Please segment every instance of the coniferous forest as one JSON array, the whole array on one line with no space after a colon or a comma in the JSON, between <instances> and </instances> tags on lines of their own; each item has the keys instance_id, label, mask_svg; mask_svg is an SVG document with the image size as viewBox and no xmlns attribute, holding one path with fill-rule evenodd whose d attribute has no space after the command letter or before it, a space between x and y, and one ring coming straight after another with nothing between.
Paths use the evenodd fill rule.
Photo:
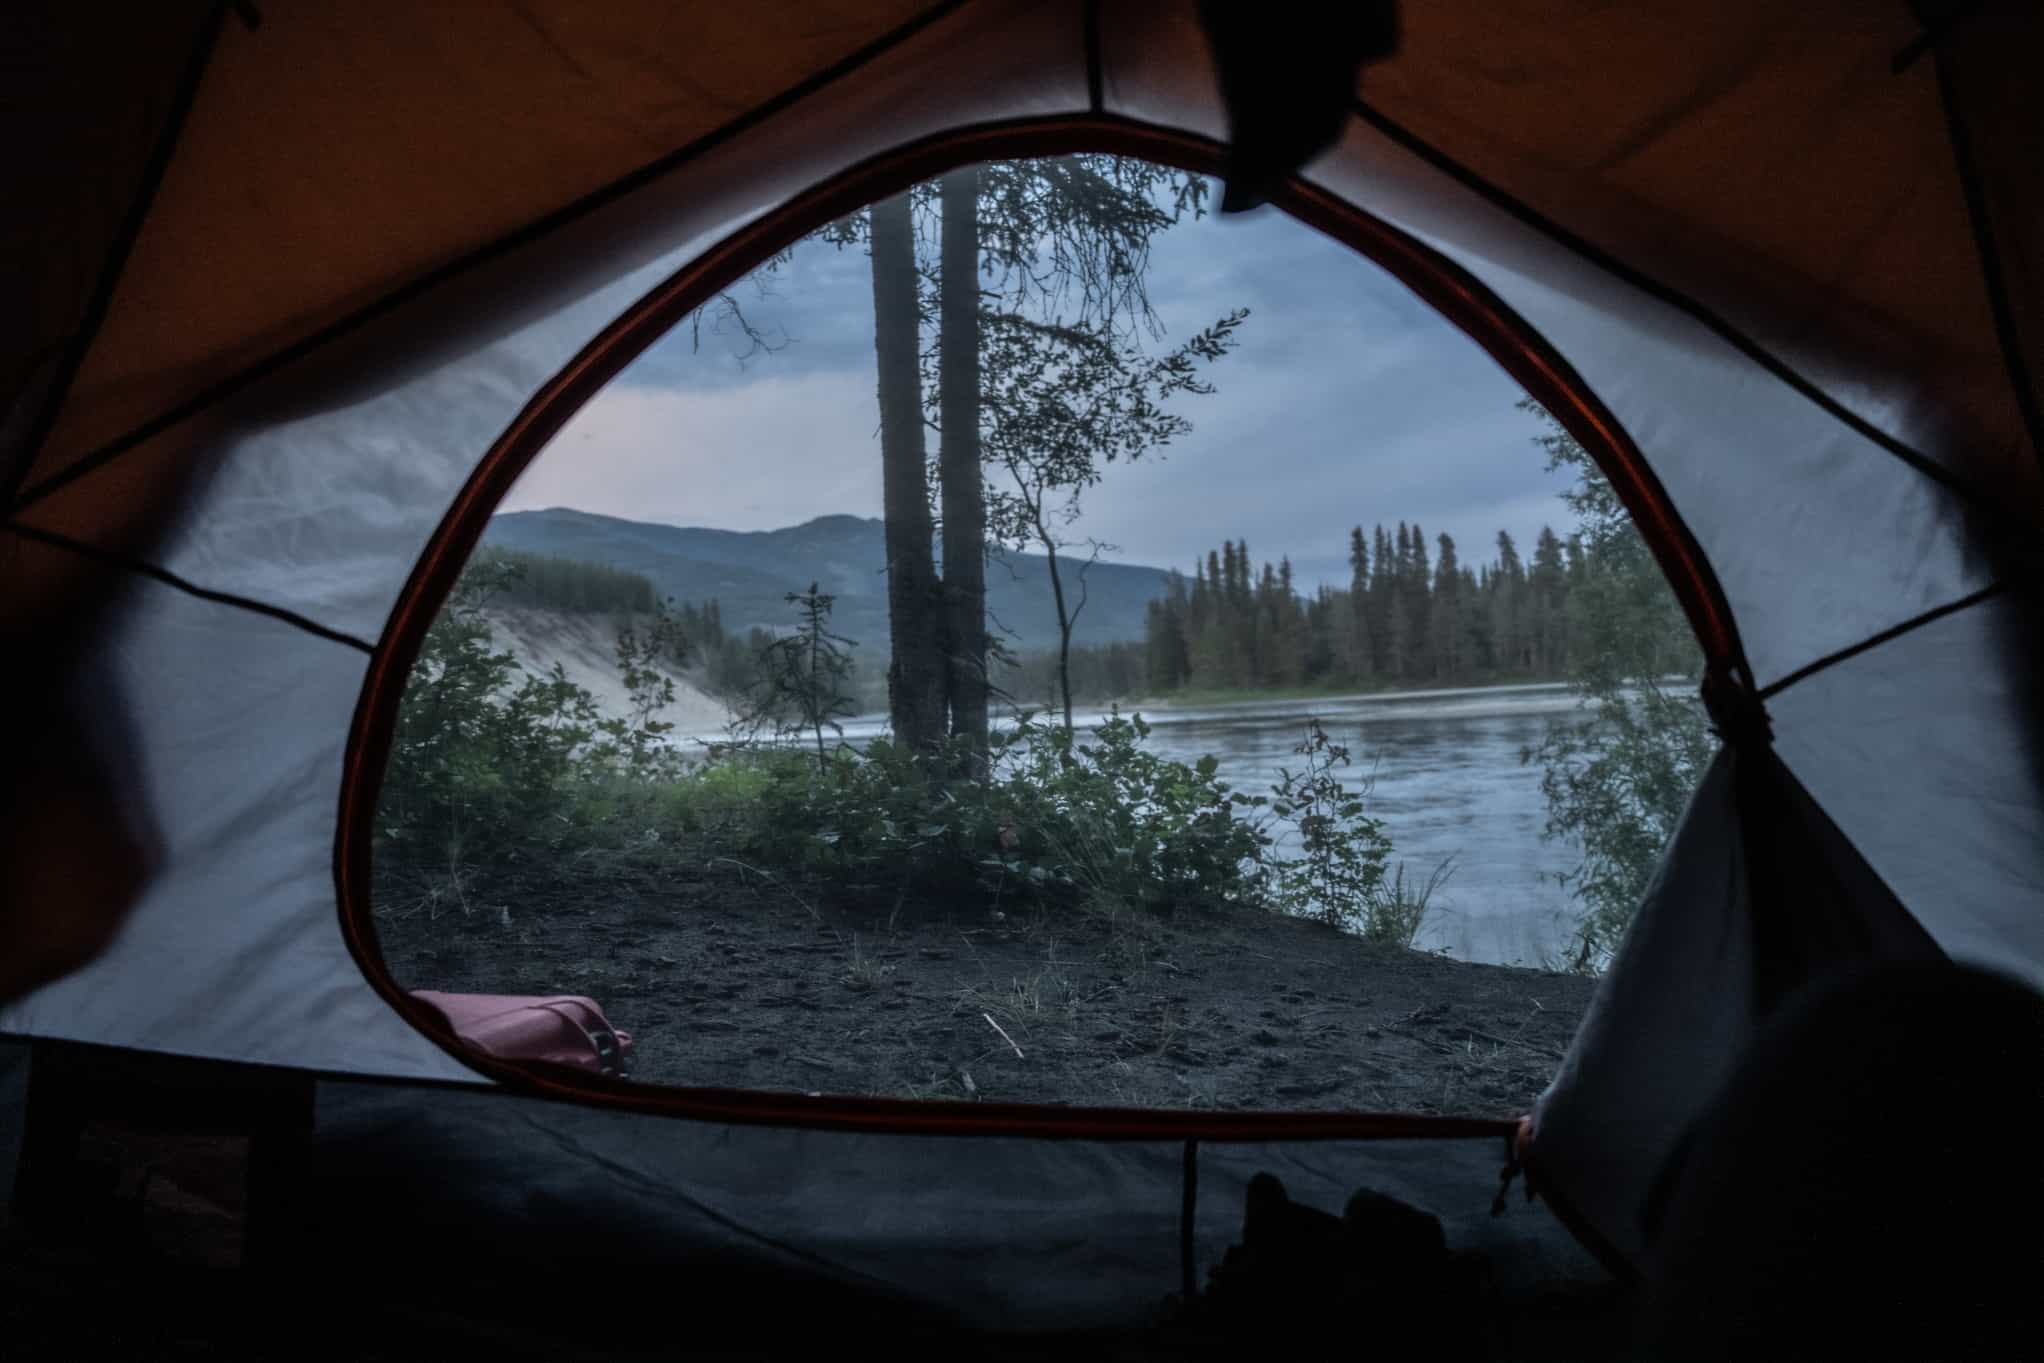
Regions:
<instances>
[{"instance_id":1,"label":"coniferous forest","mask_svg":"<svg viewBox=\"0 0 2044 1363\"><path fill-rule=\"evenodd\" d=\"M1588 643L1568 601L1592 569L1580 541L1542 528L1528 563L1508 532L1499 531L1491 560L1474 568L1462 561L1452 537L1442 533L1430 544L1421 526L1400 521L1395 530L1351 531L1349 583L1344 587L1323 585L1308 595L1295 585L1289 559L1256 565L1247 543L1225 543L1195 566L1190 580L1178 573L1148 611L1144 660L1150 692L1439 686L1566 679ZM1669 631L1663 651L1669 672L1686 668L1694 645L1680 628Z\"/></svg>"}]
</instances>

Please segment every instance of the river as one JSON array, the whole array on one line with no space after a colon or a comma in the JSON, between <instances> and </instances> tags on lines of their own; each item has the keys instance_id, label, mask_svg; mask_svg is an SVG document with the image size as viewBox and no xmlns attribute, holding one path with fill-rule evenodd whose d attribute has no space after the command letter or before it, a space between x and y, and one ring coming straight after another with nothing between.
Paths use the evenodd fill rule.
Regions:
<instances>
[{"instance_id":1,"label":"river","mask_svg":"<svg viewBox=\"0 0 2044 1363\"><path fill-rule=\"evenodd\" d=\"M1574 865L1571 847L1542 839L1546 816L1538 766L1521 764L1521 751L1539 742L1549 722L1576 709L1576 699L1560 685L1530 685L1184 707L1135 707L1152 726L1149 747L1163 755L1190 762L1209 752L1219 758L1219 776L1239 790L1265 794L1282 766L1300 764L1294 753L1309 717L1318 717L1332 741L1349 746L1353 762L1343 773L1348 787L1368 790L1368 812L1381 820L1410 883L1452 856L1453 872L1435 896L1416 945L1466 961L1537 966L1564 954L1574 915L1571 897L1554 878ZM845 738L856 743L879 733L885 720L869 718L847 724ZM1091 709L1074 715L1081 728L1100 722L1105 712Z\"/></svg>"}]
</instances>

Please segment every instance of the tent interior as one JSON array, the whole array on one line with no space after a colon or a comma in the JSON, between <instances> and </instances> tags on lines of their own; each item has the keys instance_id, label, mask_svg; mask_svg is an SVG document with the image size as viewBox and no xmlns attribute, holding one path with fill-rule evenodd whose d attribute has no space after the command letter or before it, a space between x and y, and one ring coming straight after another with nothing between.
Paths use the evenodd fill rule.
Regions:
<instances>
[{"instance_id":1,"label":"tent interior","mask_svg":"<svg viewBox=\"0 0 2044 1363\"><path fill-rule=\"evenodd\" d=\"M1364 1188L1437 1217L1462 1295L1411 1337L1382 1300L1338 1344L1476 1358L1623 1358L1668 1176L1754 1046L1812 987L1865 964L1949 963L2044 987L2044 731L2040 731L2044 129L2044 13L2024 3L1372 5L1315 21L1174 0L358 7L192 2L105 17L34 3L0 21L11 63L9 261L19 298L0 346L0 555L11 761L0 822L0 1352L28 1357L243 1355L277 1348L312 1357L952 1354L1174 1357L1215 1347L1324 1358L1333 1298L1306 1267L1266 1315L1232 1328L1194 1311L1278 1178L1291 1202L1337 1214ZM984 1059L919 1076L808 1081L804 1013L788 1008L743 1063L722 1036L740 991L703 990L664 1033L640 1026L627 995L541 974L492 988L425 931L463 880L406 880L408 694L514 509L598 479L588 424L628 400L633 365L733 340L757 378L754 283L828 248L882 311L879 204L897 202L922 251L967 171L1083 164L1145 167L1357 265L1539 412L1633 527L1694 663L1696 733L1710 735L1621 927L1552 977L1577 1006L1546 1032L1493 1035L1484 1016L1412 1046L1514 1056L1495 1091L1260 1080L1200 1103L1164 999L1145 1052L1160 1083L1054 1095L1021 1080L1029 998L943 991ZM643 1078L510 1058L467 1043L418 989L591 995L634 1035ZM1007 364L1036 422L1119 334L1037 298L1035 320L986 331L970 372ZM842 921L782 894L779 913L831 941L832 988L879 1006L897 985ZM823 464L776 466L756 449L680 468L736 502L776 483L828 500ZM902 278L907 372L942 376L932 321L953 305L928 261ZM1223 502L1335 501L1328 483L1275 461ZM753 870L701 866L697 896L765 903ZM1313 380L1370 359L1363 328L1318 350ZM612 848L605 875L674 876L644 848ZM1280 990L1285 1027L1330 1001L1298 978ZM1186 361L1227 395L1232 338ZM784 683L818 748L836 711ZM1041 489L1018 546L1068 547L1044 523ZM1219 316L1200 298L1152 358ZM1993 1055L2013 1075L2041 1058L2021 1034ZM882 321L850 328L867 383ZM881 341L880 440L924 421L889 415ZM1031 370L1022 341L1074 347ZM1982 1098L1983 1130L2025 1108ZM1025 255L1061 228L1023 220ZM988 833L1026 858L1028 825Z\"/></svg>"}]
</instances>

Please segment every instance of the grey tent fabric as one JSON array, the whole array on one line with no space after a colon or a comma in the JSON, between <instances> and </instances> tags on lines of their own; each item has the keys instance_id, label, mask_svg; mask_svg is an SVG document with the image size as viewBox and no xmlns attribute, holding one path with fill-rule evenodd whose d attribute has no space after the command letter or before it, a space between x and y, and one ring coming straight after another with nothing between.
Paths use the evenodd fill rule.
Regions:
<instances>
[{"instance_id":1,"label":"grey tent fabric","mask_svg":"<svg viewBox=\"0 0 2044 1363\"><path fill-rule=\"evenodd\" d=\"M1785 1003L1829 971L1859 962L1940 962L1952 954L1908 911L1774 753L1728 748L1719 752L1698 788L1561 1067L1533 1113L1536 1184L1591 1227L1606 1248L1635 1263L1645 1249L1646 1215L1660 1191L1669 1155L1711 1108L1756 1035Z\"/></svg>"},{"instance_id":2,"label":"grey tent fabric","mask_svg":"<svg viewBox=\"0 0 2044 1363\"><path fill-rule=\"evenodd\" d=\"M2035 641L2036 616L2014 597L1998 597L1925 625L1802 680L1770 701L1777 732L1776 749L1869 863L1951 958L2014 974L2044 989L2044 858L2044 741L2038 733L2037 689L2022 647Z\"/></svg>"}]
</instances>

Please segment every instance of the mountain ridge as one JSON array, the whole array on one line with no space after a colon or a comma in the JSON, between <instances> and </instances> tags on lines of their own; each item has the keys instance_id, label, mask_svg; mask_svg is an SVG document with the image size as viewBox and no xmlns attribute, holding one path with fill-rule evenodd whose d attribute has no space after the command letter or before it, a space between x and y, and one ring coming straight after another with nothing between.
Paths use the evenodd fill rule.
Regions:
<instances>
[{"instance_id":1,"label":"mountain ridge","mask_svg":"<svg viewBox=\"0 0 2044 1363\"><path fill-rule=\"evenodd\" d=\"M743 531L637 521L564 507L496 514L482 537L485 545L604 564L648 577L661 597L689 603L717 600L727 629L785 629L794 622L785 594L806 590L812 581L836 599L832 628L868 650L886 650L887 634L884 522L839 512L778 529ZM1006 552L987 566L989 625L1018 654L1057 647L1056 608L1044 555ZM1149 602L1164 592L1170 570L1148 566L1100 562L1085 573L1086 602L1073 631L1077 645L1141 640ZM1077 597L1079 562L1061 557L1060 568L1069 600Z\"/></svg>"}]
</instances>

